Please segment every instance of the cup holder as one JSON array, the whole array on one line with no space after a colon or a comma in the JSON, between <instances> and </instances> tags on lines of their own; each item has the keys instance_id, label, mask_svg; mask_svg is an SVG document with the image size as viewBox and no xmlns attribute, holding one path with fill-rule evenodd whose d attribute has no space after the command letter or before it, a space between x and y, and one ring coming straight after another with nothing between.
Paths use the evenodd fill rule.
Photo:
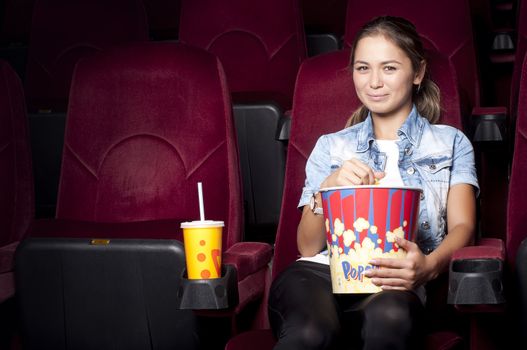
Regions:
<instances>
[{"instance_id":1,"label":"cup holder","mask_svg":"<svg viewBox=\"0 0 527 350\"><path fill-rule=\"evenodd\" d=\"M176 294L178 301L179 309L206 310L215 310L231 308L238 304L238 300L237 277L236 270L233 265L224 264L222 267L222 274L221 278L209 279L188 279L185 271L179 288Z\"/></svg>"},{"instance_id":2,"label":"cup holder","mask_svg":"<svg viewBox=\"0 0 527 350\"><path fill-rule=\"evenodd\" d=\"M468 259L464 260L456 260L451 262L449 274L448 304L464 305L491 304L493 305L505 303L503 287L503 262L498 259Z\"/></svg>"}]
</instances>

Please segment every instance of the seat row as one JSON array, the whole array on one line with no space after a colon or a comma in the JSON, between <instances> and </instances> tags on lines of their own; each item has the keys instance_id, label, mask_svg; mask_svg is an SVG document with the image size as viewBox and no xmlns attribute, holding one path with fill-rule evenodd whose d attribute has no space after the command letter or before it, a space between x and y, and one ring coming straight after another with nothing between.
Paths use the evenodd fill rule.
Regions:
<instances>
[{"instance_id":1,"label":"seat row","mask_svg":"<svg viewBox=\"0 0 527 350\"><path fill-rule=\"evenodd\" d=\"M208 218L225 220L224 239L224 262L237 268L239 303L229 314L234 318L249 304L262 299L269 285L268 264L271 257L271 247L263 243L243 242L243 210L237 144L226 77L219 59L214 55L186 44L144 42L110 49L79 61L73 76L66 126L56 218L36 221L28 232L28 226L32 221L32 188L27 127L20 83L7 65L3 64L6 125L2 130L11 130L0 148L6 162L2 168L7 170L2 183L9 195L4 197L6 237L2 239L2 266L1 293L5 300L14 294L13 256L18 242L27 237L53 237L117 239L168 239L180 241L179 223L198 218L198 199L195 193L195 182L203 181ZM300 217L296 205L302 187L305 162L319 135L341 129L350 113L359 105L348 69L350 51L344 50L306 60L299 71L294 94L284 192L274 253L273 277L298 256L294 234ZM522 210L524 206L518 157L522 156L524 99L519 99L518 124L508 204L508 231L497 234L505 240L508 265L512 270L518 244L524 237ZM460 99L451 60L437 51L430 55L431 75L442 91L442 122L459 127L463 125ZM45 332L32 333L33 327L48 325L56 314L35 315L34 303L24 304L22 298L22 305L32 323L23 323L22 336L37 337L29 341L35 344L46 344ZM504 259L497 241L481 240L482 253L467 253L467 257ZM460 333L450 332L431 335L430 344L456 344L462 339ZM44 294L44 285L39 289L32 286L21 293L29 298L41 295L55 295L52 288ZM66 334L67 328L58 327L58 337L82 335L82 329ZM485 334L474 327L473 343ZM265 326L266 319L264 311L257 318L259 326ZM269 332L259 332L255 336L273 340ZM247 346L245 335L231 343L242 342L242 349Z\"/></svg>"}]
</instances>

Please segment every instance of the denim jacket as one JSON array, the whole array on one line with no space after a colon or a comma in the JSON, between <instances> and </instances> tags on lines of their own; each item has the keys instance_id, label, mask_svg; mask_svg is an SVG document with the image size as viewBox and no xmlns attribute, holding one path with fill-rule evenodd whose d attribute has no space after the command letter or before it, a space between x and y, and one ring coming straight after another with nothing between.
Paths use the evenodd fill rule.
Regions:
<instances>
[{"instance_id":1,"label":"denim jacket","mask_svg":"<svg viewBox=\"0 0 527 350\"><path fill-rule=\"evenodd\" d=\"M427 254L434 250L442 241L446 233L446 206L449 187L461 183L471 184L479 192L472 145L465 135L457 129L446 125L431 125L426 118L421 117L414 106L410 114L398 131L399 169L402 180L406 186L417 187L423 190L421 197L418 226L417 243L423 252ZM371 115L365 121L335 133L321 136L318 140L306 164L306 180L298 207L308 204L312 195L318 191L323 180L342 165L345 160L356 158L367 164L375 171L384 171L386 163L386 155L379 151L375 139Z\"/></svg>"}]
</instances>

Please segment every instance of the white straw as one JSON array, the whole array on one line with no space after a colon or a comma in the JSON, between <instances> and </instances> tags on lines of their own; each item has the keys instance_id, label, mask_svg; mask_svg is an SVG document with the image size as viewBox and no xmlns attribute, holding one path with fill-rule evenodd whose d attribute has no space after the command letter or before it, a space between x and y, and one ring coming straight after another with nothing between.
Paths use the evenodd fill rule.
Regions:
<instances>
[{"instance_id":1,"label":"white straw","mask_svg":"<svg viewBox=\"0 0 527 350\"><path fill-rule=\"evenodd\" d=\"M205 216L204 209L203 198L202 183L200 182L198 182L198 189L199 203L200 215L200 219L201 221L205 221Z\"/></svg>"}]
</instances>

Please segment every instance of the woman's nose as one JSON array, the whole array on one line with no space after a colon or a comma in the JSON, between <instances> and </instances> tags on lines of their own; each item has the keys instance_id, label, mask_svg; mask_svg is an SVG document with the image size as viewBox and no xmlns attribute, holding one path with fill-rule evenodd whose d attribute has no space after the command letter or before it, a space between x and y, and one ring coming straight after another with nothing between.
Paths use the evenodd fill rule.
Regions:
<instances>
[{"instance_id":1,"label":"woman's nose","mask_svg":"<svg viewBox=\"0 0 527 350\"><path fill-rule=\"evenodd\" d=\"M378 72L372 71L372 73L370 77L370 88L375 89L379 88L383 86L381 74Z\"/></svg>"}]
</instances>

